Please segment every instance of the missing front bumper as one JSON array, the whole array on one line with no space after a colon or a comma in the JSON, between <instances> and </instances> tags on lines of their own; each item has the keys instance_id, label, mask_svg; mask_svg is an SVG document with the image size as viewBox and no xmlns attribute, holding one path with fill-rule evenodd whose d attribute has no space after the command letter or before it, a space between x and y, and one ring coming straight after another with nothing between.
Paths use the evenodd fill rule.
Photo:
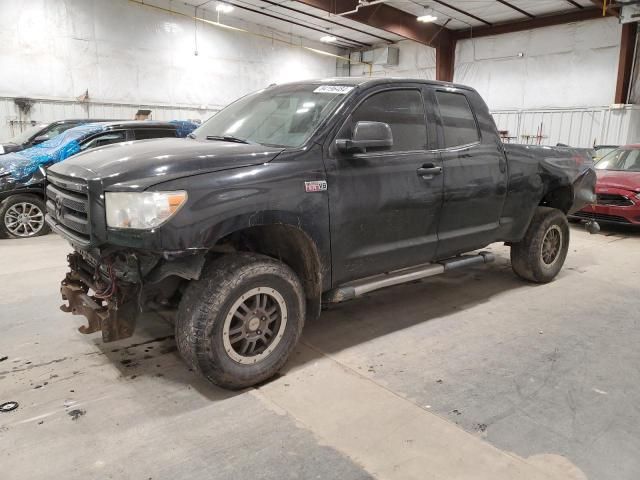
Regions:
<instances>
[{"instance_id":1,"label":"missing front bumper","mask_svg":"<svg viewBox=\"0 0 640 480\"><path fill-rule=\"evenodd\" d=\"M78 330L85 335L101 331L104 342L110 342L130 337L133 334L138 313L137 300L137 288L131 285L118 286L108 298L101 298L94 293L100 290L100 280L88 273L93 269L77 252L68 256L70 270L61 284L60 290L63 301L67 302L59 308L64 312L84 316L89 324L81 326ZM94 291L93 296L88 292Z\"/></svg>"}]
</instances>

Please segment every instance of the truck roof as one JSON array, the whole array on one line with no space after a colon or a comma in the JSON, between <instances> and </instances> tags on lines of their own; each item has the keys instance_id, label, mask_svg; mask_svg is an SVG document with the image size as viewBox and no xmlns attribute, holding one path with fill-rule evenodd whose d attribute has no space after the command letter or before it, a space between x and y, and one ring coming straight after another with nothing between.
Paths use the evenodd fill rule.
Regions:
<instances>
[{"instance_id":1,"label":"truck roof","mask_svg":"<svg viewBox=\"0 0 640 480\"><path fill-rule=\"evenodd\" d=\"M391 77L334 77L330 78L305 80L294 82L287 82L284 84L324 84L329 85L336 84L354 86L368 86L408 82L439 86L444 86L464 89L473 90L470 86L448 82L415 78Z\"/></svg>"}]
</instances>

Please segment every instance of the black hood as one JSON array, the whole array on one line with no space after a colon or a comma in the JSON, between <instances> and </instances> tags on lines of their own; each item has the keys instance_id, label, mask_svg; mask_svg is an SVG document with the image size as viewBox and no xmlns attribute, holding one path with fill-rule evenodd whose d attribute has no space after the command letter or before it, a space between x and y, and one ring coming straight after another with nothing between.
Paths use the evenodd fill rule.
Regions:
<instances>
[{"instance_id":1,"label":"black hood","mask_svg":"<svg viewBox=\"0 0 640 480\"><path fill-rule=\"evenodd\" d=\"M115 144L77 155L51 167L50 171L58 174L102 182L104 188L110 190L142 190L156 184L175 179L198 174L266 163L276 157L284 148L280 148L243 144L223 141L170 138L163 138Z\"/></svg>"}]
</instances>

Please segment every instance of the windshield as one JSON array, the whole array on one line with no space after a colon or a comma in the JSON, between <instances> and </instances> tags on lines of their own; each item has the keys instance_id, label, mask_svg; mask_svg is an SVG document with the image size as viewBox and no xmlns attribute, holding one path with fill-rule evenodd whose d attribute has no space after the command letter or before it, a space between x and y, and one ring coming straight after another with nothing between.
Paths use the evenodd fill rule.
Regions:
<instances>
[{"instance_id":1,"label":"windshield","mask_svg":"<svg viewBox=\"0 0 640 480\"><path fill-rule=\"evenodd\" d=\"M294 147L301 146L321 123L353 88L349 86L327 85L288 85L272 87L246 96L233 103L218 113L193 132L192 137L199 139L243 141L271 146Z\"/></svg>"},{"instance_id":2,"label":"windshield","mask_svg":"<svg viewBox=\"0 0 640 480\"><path fill-rule=\"evenodd\" d=\"M19 144L19 145L25 143L33 136L43 129L48 125L46 124L38 124L40 125L30 126L25 130L19 133L9 141L12 143Z\"/></svg>"},{"instance_id":3,"label":"windshield","mask_svg":"<svg viewBox=\"0 0 640 480\"><path fill-rule=\"evenodd\" d=\"M595 166L596 169L605 170L640 172L640 148L634 149L629 149L620 148L604 156Z\"/></svg>"},{"instance_id":4,"label":"windshield","mask_svg":"<svg viewBox=\"0 0 640 480\"><path fill-rule=\"evenodd\" d=\"M618 148L619 147L610 146L612 147L600 147L595 149L595 154L593 155L597 158L602 158Z\"/></svg>"}]
</instances>

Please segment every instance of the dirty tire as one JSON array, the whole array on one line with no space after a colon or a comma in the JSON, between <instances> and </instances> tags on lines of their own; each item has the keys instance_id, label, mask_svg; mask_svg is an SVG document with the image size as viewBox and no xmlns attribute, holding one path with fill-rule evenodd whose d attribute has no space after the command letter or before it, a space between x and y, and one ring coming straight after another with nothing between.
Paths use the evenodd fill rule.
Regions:
<instances>
[{"instance_id":1,"label":"dirty tire","mask_svg":"<svg viewBox=\"0 0 640 480\"><path fill-rule=\"evenodd\" d=\"M520 277L526 280L537 283L547 283L553 280L562 268L568 251L570 232L566 216L559 210L547 207L538 207L535 212L524 238L521 242L511 244L511 262L513 271ZM545 241L560 238L556 254L555 248L545 248Z\"/></svg>"},{"instance_id":2,"label":"dirty tire","mask_svg":"<svg viewBox=\"0 0 640 480\"><path fill-rule=\"evenodd\" d=\"M6 198L0 205L0 239L15 238L28 238L45 235L49 233L50 229L44 220L44 215L46 212L46 207L44 201L36 195L28 194L18 194ZM41 221L42 219L41 227L33 233L28 235L23 235L13 234L6 222L7 212L9 212L12 208L17 206L20 210L22 204L32 205L38 209L42 214Z\"/></svg>"},{"instance_id":3,"label":"dirty tire","mask_svg":"<svg viewBox=\"0 0 640 480\"><path fill-rule=\"evenodd\" d=\"M286 265L270 257L251 253L237 253L220 257L206 264L200 279L190 283L180 302L175 328L178 350L187 364L214 384L230 389L239 389L255 385L272 377L285 363L301 334L305 317L305 305L303 289L295 273ZM278 312L284 311L277 305L283 305L287 315L280 315L281 336L270 353L252 363L240 363L232 357L240 355L235 350L228 352L229 345L222 336L230 338L230 334L225 335L225 321L236 321L233 311L242 311L233 307L246 295L259 289L268 293ZM247 362L247 357L240 356L240 361ZM269 347L261 344L263 349Z\"/></svg>"}]
</instances>

